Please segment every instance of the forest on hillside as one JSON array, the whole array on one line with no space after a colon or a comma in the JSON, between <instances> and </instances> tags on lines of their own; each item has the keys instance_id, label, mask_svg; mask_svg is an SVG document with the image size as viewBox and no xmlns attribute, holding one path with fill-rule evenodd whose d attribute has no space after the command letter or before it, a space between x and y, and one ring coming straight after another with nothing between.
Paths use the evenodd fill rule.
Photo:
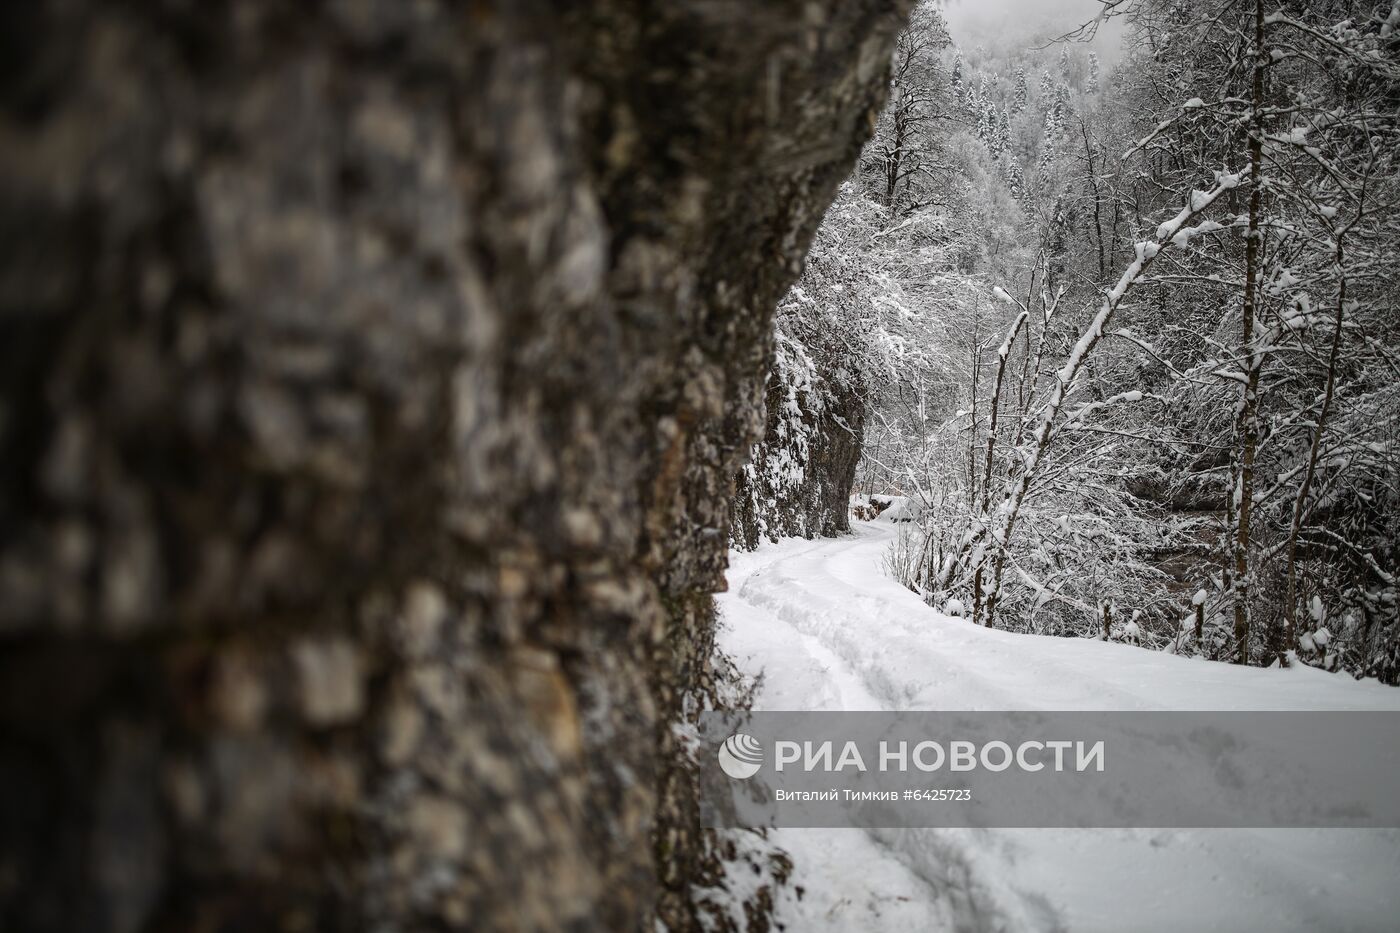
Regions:
<instances>
[{"instance_id":1,"label":"forest on hillside","mask_svg":"<svg viewBox=\"0 0 1400 933\"><path fill-rule=\"evenodd\" d=\"M871 494L908 497L908 514L885 568L934 607L1000 629L1131 642L1149 649L1263 666L1304 664L1400 684L1400 324L1392 285L1400 228L1396 156L1400 95L1400 6L1368 0L1228 0L1207 5L1166 0L1118 0L1077 30L954 37L937 4L921 3L895 51L890 103L818 232L803 275L779 307L767 430L741 479L734 538L741 547L781 534L830 532L810 503L854 489L863 508ZM1110 28L1122 44L1110 56L1096 38Z\"/></svg>"}]
</instances>

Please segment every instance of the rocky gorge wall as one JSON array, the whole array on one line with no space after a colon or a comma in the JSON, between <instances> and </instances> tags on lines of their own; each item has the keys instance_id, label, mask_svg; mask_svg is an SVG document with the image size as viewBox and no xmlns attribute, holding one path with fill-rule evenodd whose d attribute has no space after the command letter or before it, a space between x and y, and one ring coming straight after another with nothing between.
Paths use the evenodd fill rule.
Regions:
<instances>
[{"instance_id":1,"label":"rocky gorge wall","mask_svg":"<svg viewBox=\"0 0 1400 933\"><path fill-rule=\"evenodd\" d=\"M861 455L872 380L878 382L890 368L871 332L876 326L881 296L861 251L851 249L852 240L879 232L855 182L845 185L815 234L802 275L780 302L775 323L775 350L765 382L765 419L763 432L739 475L732 509L731 540L736 549L753 550L761 541L794 536L832 536L849 531L849 499Z\"/></svg>"},{"instance_id":2,"label":"rocky gorge wall","mask_svg":"<svg viewBox=\"0 0 1400 933\"><path fill-rule=\"evenodd\" d=\"M787 537L835 536L849 531L849 498L862 452L866 400L856 387L827 378L820 355L796 341L791 356L785 360L780 347L777 365L768 377L765 430L739 475L732 512L731 535L734 546L751 551L763 541Z\"/></svg>"},{"instance_id":3,"label":"rocky gorge wall","mask_svg":"<svg viewBox=\"0 0 1400 933\"><path fill-rule=\"evenodd\" d=\"M722 586L732 479L759 433L773 310L880 107L903 0L781 0L772 3L327 0L317 3L51 0L0 13L0 493L0 927L8 930L649 929L654 916L681 930L697 924L691 889L706 856L671 727L686 696L705 696L713 634L709 593Z\"/></svg>"}]
</instances>

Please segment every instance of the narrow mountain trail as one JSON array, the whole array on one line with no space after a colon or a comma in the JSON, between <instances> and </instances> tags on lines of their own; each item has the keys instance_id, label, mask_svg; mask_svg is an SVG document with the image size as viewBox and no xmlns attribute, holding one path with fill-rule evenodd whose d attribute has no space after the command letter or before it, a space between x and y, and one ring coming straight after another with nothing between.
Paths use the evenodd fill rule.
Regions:
<instances>
[{"instance_id":1,"label":"narrow mountain trail","mask_svg":"<svg viewBox=\"0 0 1400 933\"><path fill-rule=\"evenodd\" d=\"M1219 930L1393 930L1400 911L1400 830L936 830L786 829L769 837L793 855L794 881L780 898L778 919L796 930L972 930L1165 931L1189 928ZM814 541L794 539L731 555L729 592L718 597L722 618L721 646L757 684L754 710L1400 710L1400 690L1306 668L1283 671L1231 666L1097 641L1020 635L986 629L942 615L882 573L880 562L896 531L889 523L856 523L852 536Z\"/></svg>"}]
</instances>

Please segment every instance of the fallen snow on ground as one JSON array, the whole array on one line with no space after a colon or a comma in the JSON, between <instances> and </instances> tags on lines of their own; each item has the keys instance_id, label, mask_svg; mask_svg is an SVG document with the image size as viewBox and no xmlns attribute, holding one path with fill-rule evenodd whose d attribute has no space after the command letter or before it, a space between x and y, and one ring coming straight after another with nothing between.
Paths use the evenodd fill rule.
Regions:
<instances>
[{"instance_id":1,"label":"fallen snow on ground","mask_svg":"<svg viewBox=\"0 0 1400 933\"><path fill-rule=\"evenodd\" d=\"M770 836L795 859L794 879L778 900L778 920L799 931L1010 930L1122 931L1231 930L1393 931L1400 923L1400 832L1389 830L845 830L787 829ZM731 556L729 592L720 596L722 649L760 683L753 707L760 710L1233 710L1400 709L1400 690L1307 668L1276 670L1243 668L1095 641L1018 635L981 628L936 612L880 571L880 557L897 532L890 524L857 522L852 537L814 540L793 539Z\"/></svg>"}]
</instances>

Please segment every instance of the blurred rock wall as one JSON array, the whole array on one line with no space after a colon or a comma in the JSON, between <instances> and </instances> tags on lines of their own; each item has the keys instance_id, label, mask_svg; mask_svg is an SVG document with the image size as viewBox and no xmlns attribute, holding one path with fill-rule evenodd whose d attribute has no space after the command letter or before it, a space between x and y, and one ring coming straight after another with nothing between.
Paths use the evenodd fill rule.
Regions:
<instances>
[{"instance_id":1,"label":"blurred rock wall","mask_svg":"<svg viewBox=\"0 0 1400 933\"><path fill-rule=\"evenodd\" d=\"M680 929L696 924L690 891L706 854L670 724L707 691L712 591L722 587L732 478L758 434L772 307L798 271L813 230L876 117L904 0L599 0L577 3L530 0L151 0L45 0L0 12L0 927L6 930L651 929L653 915Z\"/></svg>"}]
</instances>

